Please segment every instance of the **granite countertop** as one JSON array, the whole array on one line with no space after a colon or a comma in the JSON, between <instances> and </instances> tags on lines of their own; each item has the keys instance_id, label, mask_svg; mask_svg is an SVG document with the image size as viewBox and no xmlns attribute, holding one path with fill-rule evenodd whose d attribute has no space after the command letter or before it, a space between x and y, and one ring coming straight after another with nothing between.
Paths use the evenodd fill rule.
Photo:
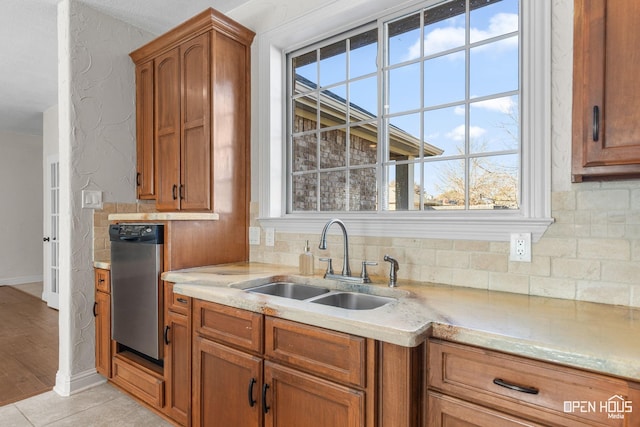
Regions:
<instances>
[{"instance_id":1,"label":"granite countertop","mask_svg":"<svg viewBox=\"0 0 640 427\"><path fill-rule=\"evenodd\" d=\"M373 277L372 285L353 285L322 279L321 275L307 277L297 275L294 268L255 263L240 263L167 272L161 276L165 280L175 283L174 292L188 296L287 319L409 347L418 345L429 336L455 341L628 378L640 381L640 309L609 305L405 281L399 281L399 287L394 289L386 286L386 278ZM303 301L245 292L243 288L269 283L274 276L276 280L290 279L298 283L321 284L338 289L359 291L398 298L394 302L373 310L347 310Z\"/></svg>"},{"instance_id":2,"label":"granite countertop","mask_svg":"<svg viewBox=\"0 0 640 427\"><path fill-rule=\"evenodd\" d=\"M216 213L201 213L179 212L155 212L151 213L114 213L108 215L108 221L179 221L186 220L184 221L195 220L219 220L219 215Z\"/></svg>"}]
</instances>

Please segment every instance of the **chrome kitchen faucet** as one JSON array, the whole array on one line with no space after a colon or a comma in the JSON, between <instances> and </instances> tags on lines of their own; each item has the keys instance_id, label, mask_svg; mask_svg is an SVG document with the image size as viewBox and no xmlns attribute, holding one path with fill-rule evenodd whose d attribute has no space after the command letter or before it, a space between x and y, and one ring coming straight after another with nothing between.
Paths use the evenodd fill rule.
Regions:
<instances>
[{"instance_id":1,"label":"chrome kitchen faucet","mask_svg":"<svg viewBox=\"0 0 640 427\"><path fill-rule=\"evenodd\" d=\"M327 233L330 226L334 223L339 225L343 233L344 253L343 268L341 274L334 274L330 257L322 260L328 262L327 270L324 276L325 278L351 282L364 283L369 283L371 282L366 269L367 265L378 265L374 262L362 261L362 272L359 278L351 276L351 272L349 258L349 251L348 234L344 223L339 219L332 219L324 226L320 240L319 249L323 250L327 250Z\"/></svg>"}]
</instances>

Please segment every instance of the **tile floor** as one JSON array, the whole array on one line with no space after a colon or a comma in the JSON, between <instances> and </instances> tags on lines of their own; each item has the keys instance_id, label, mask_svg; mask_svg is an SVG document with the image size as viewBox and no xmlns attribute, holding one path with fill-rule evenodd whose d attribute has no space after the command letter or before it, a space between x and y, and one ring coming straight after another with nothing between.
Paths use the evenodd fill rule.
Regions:
<instances>
[{"instance_id":1,"label":"tile floor","mask_svg":"<svg viewBox=\"0 0 640 427\"><path fill-rule=\"evenodd\" d=\"M11 404L0 407L0 427L38 427L42 426L61 427L127 427L160 427L172 425L155 414L109 384L106 383L73 395L69 397L63 397L51 391Z\"/></svg>"}]
</instances>

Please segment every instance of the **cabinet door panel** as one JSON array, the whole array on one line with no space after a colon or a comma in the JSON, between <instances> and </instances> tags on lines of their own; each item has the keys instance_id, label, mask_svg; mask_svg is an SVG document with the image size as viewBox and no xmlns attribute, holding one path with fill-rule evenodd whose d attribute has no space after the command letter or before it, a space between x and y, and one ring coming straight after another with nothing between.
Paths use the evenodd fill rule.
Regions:
<instances>
[{"instance_id":1,"label":"cabinet door panel","mask_svg":"<svg viewBox=\"0 0 640 427\"><path fill-rule=\"evenodd\" d=\"M187 316L165 311L165 322L168 329L165 336L170 343L165 342L165 367L164 367L166 390L165 400L166 404L165 410L170 417L184 425L188 425L191 406L191 355L190 351L191 343L191 332Z\"/></svg>"},{"instance_id":2,"label":"cabinet door panel","mask_svg":"<svg viewBox=\"0 0 640 427\"><path fill-rule=\"evenodd\" d=\"M586 145L586 165L631 164L640 162L640 130L634 125L640 113L640 86L635 84L636 72L640 66L640 53L632 47L640 45L640 29L637 29L637 18L640 13L640 4L635 1L610 1L601 0L592 2L588 9L591 26L588 36L591 48L588 76L592 82L588 88L591 105L587 105L587 114L592 106L600 106L600 141Z\"/></svg>"},{"instance_id":3,"label":"cabinet door panel","mask_svg":"<svg viewBox=\"0 0 640 427\"><path fill-rule=\"evenodd\" d=\"M136 129L137 189L137 197L140 199L155 199L154 178L155 171L154 146L154 123L153 119L154 109L153 101L154 83L154 79L153 75L154 71L153 61L149 61L136 67Z\"/></svg>"},{"instance_id":4,"label":"cabinet door panel","mask_svg":"<svg viewBox=\"0 0 640 427\"><path fill-rule=\"evenodd\" d=\"M282 427L303 426L326 427L355 427L364 426L365 420L364 404L365 400L363 392L348 388L269 362L265 362L265 385L268 386L265 399L269 408L264 417L266 427Z\"/></svg>"},{"instance_id":5,"label":"cabinet door panel","mask_svg":"<svg viewBox=\"0 0 640 427\"><path fill-rule=\"evenodd\" d=\"M181 56L182 94L181 105L182 139L181 180L182 186L180 190L181 210L211 210L211 148L210 125L210 62L209 57L210 47L209 32L184 43L180 48Z\"/></svg>"},{"instance_id":6,"label":"cabinet door panel","mask_svg":"<svg viewBox=\"0 0 640 427\"><path fill-rule=\"evenodd\" d=\"M230 348L203 338L197 335L194 339L193 402L194 406L193 421L193 426L230 427L257 427L261 426L262 415L260 401L260 394L262 387L262 359ZM251 406L249 400L249 392L255 403Z\"/></svg>"},{"instance_id":7,"label":"cabinet door panel","mask_svg":"<svg viewBox=\"0 0 640 427\"><path fill-rule=\"evenodd\" d=\"M111 379L111 347L110 302L110 295L96 290L95 295L95 327L96 331L95 350L95 359L97 372L106 377Z\"/></svg>"},{"instance_id":8,"label":"cabinet door panel","mask_svg":"<svg viewBox=\"0 0 640 427\"><path fill-rule=\"evenodd\" d=\"M573 178L576 182L588 177L629 176L640 174L640 129L637 125L637 119L640 115L640 86L636 84L636 76L640 63L640 53L636 47L640 44L640 28L637 24L637 17L640 13L640 3L634 0L575 0L574 62L574 93Z\"/></svg>"},{"instance_id":9,"label":"cabinet door panel","mask_svg":"<svg viewBox=\"0 0 640 427\"><path fill-rule=\"evenodd\" d=\"M155 63L155 85L154 100L155 122L156 158L157 173L156 178L157 201L155 206L160 210L179 210L180 160L180 79L179 50L176 48L158 57Z\"/></svg>"}]
</instances>

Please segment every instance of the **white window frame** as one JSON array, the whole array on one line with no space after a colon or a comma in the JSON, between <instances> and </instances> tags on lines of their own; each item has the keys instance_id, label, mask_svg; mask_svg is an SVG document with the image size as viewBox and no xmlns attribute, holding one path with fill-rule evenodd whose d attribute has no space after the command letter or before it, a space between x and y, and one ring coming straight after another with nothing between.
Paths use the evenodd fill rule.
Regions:
<instances>
[{"instance_id":1,"label":"white window frame","mask_svg":"<svg viewBox=\"0 0 640 427\"><path fill-rule=\"evenodd\" d=\"M398 211L369 213L345 212L338 215L346 224L350 234L364 236L509 241L511 233L531 233L534 241L538 240L553 221L551 217L551 174L550 170L551 132L551 0L520 0L522 13L522 42L521 63L522 67L521 168L521 201L519 211L479 211L475 210L447 212ZM257 89L257 103L254 96L254 117L258 118L253 137L257 144L257 198L259 205L258 219L262 227L269 227L285 233L320 233L324 224L336 213L287 213L286 106L286 53L376 20L421 7L438 4L443 0L411 1L397 5L394 0L340 0L268 32L259 35L254 46L254 80L254 85Z\"/></svg>"}]
</instances>

